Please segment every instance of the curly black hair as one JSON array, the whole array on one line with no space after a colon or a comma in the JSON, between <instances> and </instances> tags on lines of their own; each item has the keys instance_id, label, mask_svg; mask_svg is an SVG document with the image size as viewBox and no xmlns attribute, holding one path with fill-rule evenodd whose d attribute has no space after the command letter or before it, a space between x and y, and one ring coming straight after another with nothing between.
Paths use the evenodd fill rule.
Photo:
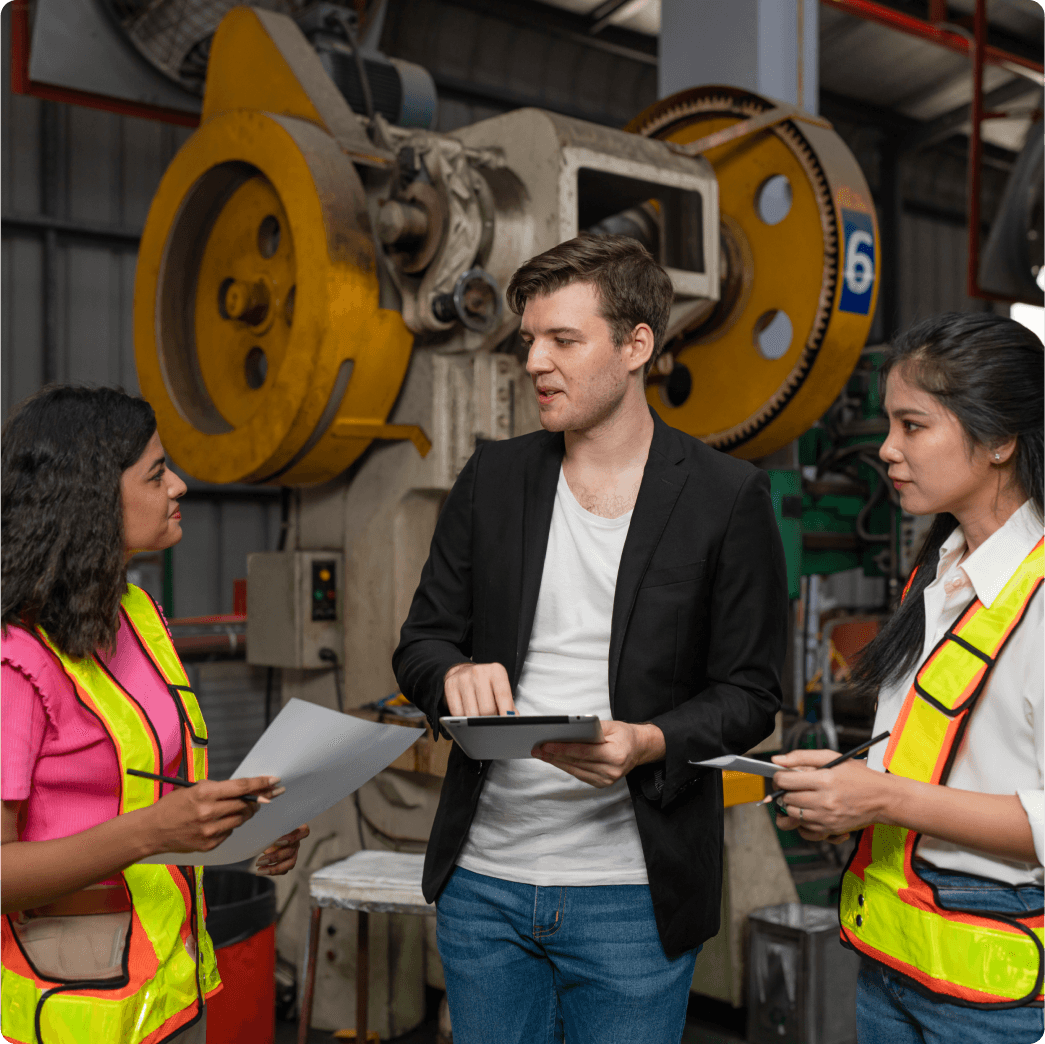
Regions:
<instances>
[{"instance_id":1,"label":"curly black hair","mask_svg":"<svg viewBox=\"0 0 1045 1044\"><path fill-rule=\"evenodd\" d=\"M119 625L119 605L127 584L120 482L122 473L140 458L157 427L154 412L148 402L116 389L60 385L47 387L19 405L3 426L0 522L2 526L2 625L42 626L56 646L69 657L79 659L114 646Z\"/></svg>"}]
</instances>

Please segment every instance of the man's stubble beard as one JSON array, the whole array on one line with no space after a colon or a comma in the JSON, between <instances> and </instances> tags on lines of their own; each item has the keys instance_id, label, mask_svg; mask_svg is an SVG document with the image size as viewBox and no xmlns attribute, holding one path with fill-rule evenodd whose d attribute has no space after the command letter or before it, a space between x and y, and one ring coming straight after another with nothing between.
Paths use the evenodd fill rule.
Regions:
<instances>
[{"instance_id":1,"label":"man's stubble beard","mask_svg":"<svg viewBox=\"0 0 1045 1044\"><path fill-rule=\"evenodd\" d=\"M569 408L554 419L550 417L538 407L541 423L545 430L555 432L580 432L587 431L605 424L619 409L628 391L628 377L615 386L605 389L601 395L595 394L594 401L582 406L574 406L572 399Z\"/></svg>"}]
</instances>

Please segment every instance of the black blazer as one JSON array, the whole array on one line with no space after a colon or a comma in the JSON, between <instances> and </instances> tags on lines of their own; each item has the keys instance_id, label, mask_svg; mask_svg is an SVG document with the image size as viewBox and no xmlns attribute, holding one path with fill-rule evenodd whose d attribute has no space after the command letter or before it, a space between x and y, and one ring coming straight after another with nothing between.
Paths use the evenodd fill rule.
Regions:
<instances>
[{"instance_id":1,"label":"black blazer","mask_svg":"<svg viewBox=\"0 0 1045 1044\"><path fill-rule=\"evenodd\" d=\"M786 647L787 609L785 559L772 508L767 474L670 427L654 414L654 436L621 558L614 599L609 654L609 698L614 719L658 724L667 741L665 761L636 767L628 776L660 937L669 957L691 949L718 932L720 910L723 808L720 772L691 767L687 762L748 750L771 732L780 702L779 673ZM402 692L426 714L436 734L438 715L447 713L442 680L451 665L467 660L503 663L515 689L528 651L564 446L563 434L540 431L510 440L481 444L458 477L439 518L427 562L392 662ZM433 901L448 882L468 833L489 764L470 760L454 745L425 859L423 886L426 899Z\"/></svg>"}]
</instances>

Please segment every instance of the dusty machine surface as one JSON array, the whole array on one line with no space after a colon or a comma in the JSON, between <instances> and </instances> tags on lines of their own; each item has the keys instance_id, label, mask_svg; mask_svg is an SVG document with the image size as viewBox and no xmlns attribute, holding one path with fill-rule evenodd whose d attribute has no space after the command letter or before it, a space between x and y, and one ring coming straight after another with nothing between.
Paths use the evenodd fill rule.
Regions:
<instances>
[{"instance_id":1,"label":"dusty machine surface","mask_svg":"<svg viewBox=\"0 0 1045 1044\"><path fill-rule=\"evenodd\" d=\"M288 16L237 7L225 16L212 40L200 124L163 176L142 235L135 298L136 357L142 393L155 407L165 449L178 465L202 481L276 483L289 488L283 551L252 556L248 584L248 659L280 670L282 694L355 710L397 692L390 664L443 499L479 440L507 439L538 427L536 405L503 289L522 261L583 231L625 233L642 240L667 269L675 289L667 352L649 385L648 400L667 422L741 457L760 458L789 443L820 416L847 380L867 337L877 290L878 235L869 190L855 161L825 120L731 87L703 87L663 100L620 131L533 109L517 110L449 134L392 125L372 104L369 118L356 115L311 42ZM428 738L344 805L317 819L295 874L280 883L280 951L299 962L307 916L305 875L366 845L423 851L438 795L446 744ZM404 1033L423 1018L424 980L441 985L437 956L421 919L391 917L372 927L372 1025L385 1037ZM795 893L769 825L741 818L729 828L738 836L720 953L738 963L743 920L752 906L792 900ZM333 1029L353 1022L354 937L348 913L325 920L313 1022ZM781 866L781 886L744 897L739 867L764 863L772 848ZM739 1003L740 969L707 991ZM302 633L281 641L273 636L289 627Z\"/></svg>"}]
</instances>

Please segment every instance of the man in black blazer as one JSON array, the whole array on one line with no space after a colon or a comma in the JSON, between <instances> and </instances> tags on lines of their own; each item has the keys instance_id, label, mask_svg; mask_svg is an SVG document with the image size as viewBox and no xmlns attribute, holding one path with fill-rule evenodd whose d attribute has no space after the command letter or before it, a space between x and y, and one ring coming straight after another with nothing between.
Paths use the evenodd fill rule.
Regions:
<instances>
[{"instance_id":1,"label":"man in black blazer","mask_svg":"<svg viewBox=\"0 0 1045 1044\"><path fill-rule=\"evenodd\" d=\"M751 748L772 731L788 625L785 568L765 473L668 426L646 405L645 378L661 347L672 301L670 278L635 240L585 236L553 248L522 266L509 287L508 302L519 315L544 431L478 446L447 498L393 663L402 690L427 716L436 734L440 714L583 713L602 707L603 743L542 745L528 761L475 762L454 745L424 864L424 893L438 905L438 936L455 1034L460 1044L556 1039L579 1040L679 1040L696 952L719 927L723 817L721 775L690 763Z\"/></svg>"}]
</instances>

